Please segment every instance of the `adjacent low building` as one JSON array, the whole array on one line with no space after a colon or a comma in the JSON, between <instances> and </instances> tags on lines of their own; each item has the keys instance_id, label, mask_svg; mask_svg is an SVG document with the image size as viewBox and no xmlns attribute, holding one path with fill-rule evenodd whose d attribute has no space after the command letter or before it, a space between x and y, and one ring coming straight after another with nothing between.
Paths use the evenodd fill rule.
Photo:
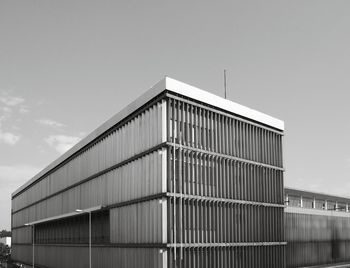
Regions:
<instances>
[{"instance_id":1,"label":"adjacent low building","mask_svg":"<svg viewBox=\"0 0 350 268\"><path fill-rule=\"evenodd\" d=\"M346 198L301 190L285 188L285 198L287 206L285 210L285 232L287 244L286 251L286 259L287 267L306 267L327 264L348 263L350 266L350 214L349 212L350 198Z\"/></svg>"},{"instance_id":2,"label":"adjacent low building","mask_svg":"<svg viewBox=\"0 0 350 268\"><path fill-rule=\"evenodd\" d=\"M108 267L135 268L179 267L262 268L285 268L284 210L282 142L284 125L282 121L170 78L165 78L92 133L12 194L12 222L13 244L12 256L14 260L28 266L58 268Z\"/></svg>"}]
</instances>

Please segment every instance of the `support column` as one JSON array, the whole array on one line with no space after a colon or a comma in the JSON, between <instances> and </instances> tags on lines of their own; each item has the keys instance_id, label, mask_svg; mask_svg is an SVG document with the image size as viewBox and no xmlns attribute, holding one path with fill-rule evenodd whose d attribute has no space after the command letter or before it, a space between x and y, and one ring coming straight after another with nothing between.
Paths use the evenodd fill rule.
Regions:
<instances>
[{"instance_id":1,"label":"support column","mask_svg":"<svg viewBox=\"0 0 350 268\"><path fill-rule=\"evenodd\" d=\"M303 197L301 195L300 200L300 207L303 208Z\"/></svg>"}]
</instances>

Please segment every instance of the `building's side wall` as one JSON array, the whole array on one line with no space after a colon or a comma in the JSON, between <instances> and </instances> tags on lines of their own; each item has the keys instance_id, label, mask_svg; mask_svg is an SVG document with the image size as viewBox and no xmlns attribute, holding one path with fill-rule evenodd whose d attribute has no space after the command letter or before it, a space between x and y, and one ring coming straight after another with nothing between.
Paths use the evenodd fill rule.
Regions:
<instances>
[{"instance_id":1,"label":"building's side wall","mask_svg":"<svg viewBox=\"0 0 350 268\"><path fill-rule=\"evenodd\" d=\"M93 267L146 267L199 267L274 268L284 268L283 192L282 132L182 98L175 100L172 95L167 102L163 99L139 112L102 137L41 180L13 198L12 227L14 238L13 259L31 264L32 259L31 228L23 225L30 222L99 205L107 206L109 211L110 240L106 243L93 245ZM58 243L62 238L74 241L75 237L68 237L77 225L45 235L59 238L55 243L35 245L35 264L44 267L86 267L88 258L87 243Z\"/></svg>"},{"instance_id":2,"label":"building's side wall","mask_svg":"<svg viewBox=\"0 0 350 268\"><path fill-rule=\"evenodd\" d=\"M286 257L287 267L301 267L326 264L330 264L346 262L350 262L350 214L342 212L317 211L313 209L288 207L285 214L285 231L287 243Z\"/></svg>"},{"instance_id":3,"label":"building's side wall","mask_svg":"<svg viewBox=\"0 0 350 268\"><path fill-rule=\"evenodd\" d=\"M284 211L283 186L282 133L267 127L235 117L227 113L177 97L171 97L168 106L168 188L169 195L168 210L168 238L170 250L168 257L169 267L193 267L226 268L231 267L284 268L284 230L283 215Z\"/></svg>"},{"instance_id":4,"label":"building's side wall","mask_svg":"<svg viewBox=\"0 0 350 268\"><path fill-rule=\"evenodd\" d=\"M149 201L143 202L117 208L111 210L110 220L113 225L111 227L111 243L128 243L133 244L140 243L159 244L163 242L163 225L162 218L167 216L163 212L163 206L166 205L166 200L156 199Z\"/></svg>"},{"instance_id":5,"label":"building's side wall","mask_svg":"<svg viewBox=\"0 0 350 268\"><path fill-rule=\"evenodd\" d=\"M162 159L161 150L157 150L127 163L120 167L106 172L92 179L75 186L57 194L47 199L42 200L27 207L13 212L12 224L15 228L23 225L26 223L31 222L45 218L71 212L78 208L87 208L99 205L111 205L136 199L143 197L161 193L161 181Z\"/></svg>"},{"instance_id":6,"label":"building's side wall","mask_svg":"<svg viewBox=\"0 0 350 268\"><path fill-rule=\"evenodd\" d=\"M161 194L166 191L163 182L166 154L162 145L164 138L162 124L166 107L162 99L142 109L117 126L78 154L42 179L24 191L13 197L12 204L13 260L28 263L32 263L32 229L23 224L71 212L77 209L84 209L100 205L107 206L109 213L111 238L107 244L99 245L93 245L95 267L114 267L121 262L123 268L136 267L158 267L159 260L166 257L156 245L162 243L164 234L162 220L166 199L163 206ZM35 263L44 267L87 267L88 256L86 243L81 244L69 243L59 245L54 242L50 245L35 245ZM68 236L73 234L67 225L64 234L67 241L73 240ZM138 233L125 236L132 228L137 229ZM129 246L134 243L139 245Z\"/></svg>"},{"instance_id":7,"label":"building's side wall","mask_svg":"<svg viewBox=\"0 0 350 268\"><path fill-rule=\"evenodd\" d=\"M20 194L14 197L12 201L12 210L17 211L29 205L51 196L74 185L102 172L113 166L121 163L161 143L162 141L161 123L162 109L159 102L134 118L128 121L101 139L95 140L97 141L72 159Z\"/></svg>"},{"instance_id":8,"label":"building's side wall","mask_svg":"<svg viewBox=\"0 0 350 268\"><path fill-rule=\"evenodd\" d=\"M163 268L163 254L161 254L159 249L153 248L131 248L109 247L93 247L92 252L92 267L111 268L119 267L136 268ZM35 255L36 265L45 267L56 268L75 268L80 267L84 268L89 267L89 255L88 248L83 246L52 246L37 246L36 248ZM31 268L32 258L32 248L28 245L18 245L12 249L12 257L16 260L20 260Z\"/></svg>"}]
</instances>

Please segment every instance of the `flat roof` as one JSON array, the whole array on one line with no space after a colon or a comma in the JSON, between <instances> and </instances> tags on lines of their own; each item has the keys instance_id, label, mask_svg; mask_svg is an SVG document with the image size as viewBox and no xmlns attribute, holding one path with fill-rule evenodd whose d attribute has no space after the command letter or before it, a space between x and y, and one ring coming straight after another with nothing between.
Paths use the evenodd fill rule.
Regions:
<instances>
[{"instance_id":1,"label":"flat roof","mask_svg":"<svg viewBox=\"0 0 350 268\"><path fill-rule=\"evenodd\" d=\"M323 199L330 201L350 202L350 197L343 196L339 196L325 193L319 192L315 192L302 189L291 188L289 187L285 187L284 189L285 193L293 195L294 194L298 196L309 197Z\"/></svg>"},{"instance_id":2,"label":"flat roof","mask_svg":"<svg viewBox=\"0 0 350 268\"><path fill-rule=\"evenodd\" d=\"M104 123L58 158L41 171L31 179L12 193L12 197L17 194L36 181L87 145L115 125L142 106L143 105L157 96L165 90L191 98L210 105L227 111L236 114L245 118L253 120L283 131L284 129L284 123L283 121L268 115L226 99L198 88L168 77L165 77L151 88L144 93L134 101L128 105L115 115Z\"/></svg>"},{"instance_id":3,"label":"flat roof","mask_svg":"<svg viewBox=\"0 0 350 268\"><path fill-rule=\"evenodd\" d=\"M344 217L348 218L350 217L350 213L349 212L330 210L324 210L309 208L303 208L299 207L287 206L284 210L285 213L305 214L309 215L326 216Z\"/></svg>"}]
</instances>

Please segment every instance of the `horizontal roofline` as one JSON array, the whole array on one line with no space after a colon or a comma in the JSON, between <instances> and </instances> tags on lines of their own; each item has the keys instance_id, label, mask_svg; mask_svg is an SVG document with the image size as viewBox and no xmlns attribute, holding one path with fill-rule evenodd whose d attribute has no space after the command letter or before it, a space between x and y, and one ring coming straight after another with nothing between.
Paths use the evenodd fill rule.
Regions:
<instances>
[{"instance_id":1,"label":"horizontal roofline","mask_svg":"<svg viewBox=\"0 0 350 268\"><path fill-rule=\"evenodd\" d=\"M330 210L324 210L309 208L304 208L291 206L287 206L284 210L284 213L291 213L298 214L311 215L324 216L339 217L343 217L350 218L350 214L349 212Z\"/></svg>"},{"instance_id":2,"label":"horizontal roofline","mask_svg":"<svg viewBox=\"0 0 350 268\"><path fill-rule=\"evenodd\" d=\"M342 200L343 201L345 200L349 202L350 201L350 197L334 195L320 192L310 191L308 190L295 188L285 187L284 189L285 191L289 191L301 194L303 193L306 195L308 195L304 197L310 196L326 198L327 200L332 201Z\"/></svg>"},{"instance_id":3,"label":"horizontal roofline","mask_svg":"<svg viewBox=\"0 0 350 268\"><path fill-rule=\"evenodd\" d=\"M263 113L247 107L229 100L208 92L193 86L184 83L168 77L164 79L166 79L166 89L179 94L196 100L222 109L241 116L264 124L273 127L282 131L284 131L284 121L278 119Z\"/></svg>"},{"instance_id":4,"label":"horizontal roofline","mask_svg":"<svg viewBox=\"0 0 350 268\"><path fill-rule=\"evenodd\" d=\"M165 77L135 100L128 105L115 115L100 126L62 155L59 157L36 175L12 193L12 197L13 197L56 167L90 143L131 114L148 102L166 90L179 94L210 105L230 112L251 120L253 120L280 130L284 131L284 122L280 120L265 114L228 100L221 97L187 84L171 78Z\"/></svg>"}]
</instances>

